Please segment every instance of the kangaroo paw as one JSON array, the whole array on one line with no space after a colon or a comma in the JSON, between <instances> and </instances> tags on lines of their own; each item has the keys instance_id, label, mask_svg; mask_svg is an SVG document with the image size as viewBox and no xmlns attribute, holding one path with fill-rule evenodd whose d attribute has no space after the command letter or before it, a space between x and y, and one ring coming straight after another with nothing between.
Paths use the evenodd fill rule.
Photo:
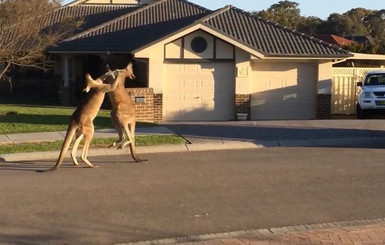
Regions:
<instances>
[{"instance_id":1,"label":"kangaroo paw","mask_svg":"<svg viewBox=\"0 0 385 245\"><path fill-rule=\"evenodd\" d=\"M122 143L118 148L118 149L122 149L126 147L128 145L132 143L131 141L124 141L126 142L122 142Z\"/></svg>"}]
</instances>

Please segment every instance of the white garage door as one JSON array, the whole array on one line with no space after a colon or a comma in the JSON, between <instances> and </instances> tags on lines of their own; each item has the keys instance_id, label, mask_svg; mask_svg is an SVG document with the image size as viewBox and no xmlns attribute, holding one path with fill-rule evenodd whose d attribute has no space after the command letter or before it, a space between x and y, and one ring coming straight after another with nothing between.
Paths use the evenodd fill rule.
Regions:
<instances>
[{"instance_id":1,"label":"white garage door","mask_svg":"<svg viewBox=\"0 0 385 245\"><path fill-rule=\"evenodd\" d=\"M257 63L253 65L253 92L251 96L251 119L257 120L292 119L314 119L316 107L316 84L317 66L314 64L300 63Z\"/></svg>"},{"instance_id":2,"label":"white garage door","mask_svg":"<svg viewBox=\"0 0 385 245\"><path fill-rule=\"evenodd\" d=\"M235 76L233 63L203 63L199 64L166 64L166 81L164 95L163 111L165 120L172 121L192 120L197 121L230 120L234 119L234 106Z\"/></svg>"}]
</instances>

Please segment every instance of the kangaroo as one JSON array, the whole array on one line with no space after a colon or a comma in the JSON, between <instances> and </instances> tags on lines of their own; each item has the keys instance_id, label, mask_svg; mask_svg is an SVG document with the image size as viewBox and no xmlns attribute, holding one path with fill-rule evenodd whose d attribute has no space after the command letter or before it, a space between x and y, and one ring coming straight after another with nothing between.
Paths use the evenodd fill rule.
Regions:
<instances>
[{"instance_id":1,"label":"kangaroo","mask_svg":"<svg viewBox=\"0 0 385 245\"><path fill-rule=\"evenodd\" d=\"M99 166L93 165L87 158L89 146L93 137L94 131L94 126L93 122L103 102L106 93L116 89L120 81L119 79L115 79L115 75L111 73L107 73L94 81L88 72L85 76L86 80L86 87L83 91L90 92L85 99L76 109L72 114L65 138L56 165L52 168L45 171L57 170L61 165L74 135L76 134L76 139L70 155L75 166L78 166L79 164L76 158L76 154L79 144L84 136L84 145L81 156L81 160L89 167L94 168ZM91 87L87 85L97 82L100 86L95 87L90 91ZM108 83L103 83L104 80Z\"/></svg>"},{"instance_id":2,"label":"kangaroo","mask_svg":"<svg viewBox=\"0 0 385 245\"><path fill-rule=\"evenodd\" d=\"M109 93L109 97L112 105L111 116L114 126L118 132L119 138L109 147L117 146L118 144L118 149L123 149L126 145L130 144L130 149L131 155L136 162L147 161L146 159L141 159L136 155L135 146L135 137L136 117L135 108L131 98L128 94L125 87L125 78L127 77L132 80L136 78L133 72L132 62L130 62L127 67L121 70L117 70L113 71L109 70L105 75L113 73L118 73L116 78L119 82L117 88ZM95 81L88 85L89 86L95 88L102 86L101 81Z\"/></svg>"}]
</instances>

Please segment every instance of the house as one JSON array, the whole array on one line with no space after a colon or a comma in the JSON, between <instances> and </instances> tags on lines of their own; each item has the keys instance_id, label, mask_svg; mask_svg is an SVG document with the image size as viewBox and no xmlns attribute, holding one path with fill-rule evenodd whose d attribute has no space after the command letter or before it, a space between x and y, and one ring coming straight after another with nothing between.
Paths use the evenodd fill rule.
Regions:
<instances>
[{"instance_id":1,"label":"house","mask_svg":"<svg viewBox=\"0 0 385 245\"><path fill-rule=\"evenodd\" d=\"M71 86L81 87L84 72L103 72L103 63L109 63L117 67L121 66L130 59L134 60L134 70L139 80L129 83L138 88L130 88L139 113L139 119L152 121L215 120L236 120L239 113L245 113L249 120L304 119L329 118L330 112L332 61L347 59L351 54L337 46L254 16L230 5L214 11L184 0L137 1L133 0L77 0L54 12L53 17L58 19L64 12L85 18L82 29L70 37L49 48L48 52L56 57L55 73L62 79L61 95L69 95Z\"/></svg>"},{"instance_id":2,"label":"house","mask_svg":"<svg viewBox=\"0 0 385 245\"><path fill-rule=\"evenodd\" d=\"M345 38L361 44L366 45L374 44L375 42L374 38L373 38L370 36L355 35L351 35L349 36L345 36Z\"/></svg>"},{"instance_id":3,"label":"house","mask_svg":"<svg viewBox=\"0 0 385 245\"><path fill-rule=\"evenodd\" d=\"M340 46L341 47L349 45L355 41L353 41L336 35L330 34L320 34L318 35L314 35L314 37L329 43Z\"/></svg>"}]
</instances>

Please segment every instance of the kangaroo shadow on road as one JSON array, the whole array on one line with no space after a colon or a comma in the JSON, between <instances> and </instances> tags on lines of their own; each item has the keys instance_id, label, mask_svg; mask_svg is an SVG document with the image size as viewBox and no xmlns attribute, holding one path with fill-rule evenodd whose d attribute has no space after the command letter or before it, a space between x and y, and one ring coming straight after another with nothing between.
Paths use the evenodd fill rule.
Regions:
<instances>
[{"instance_id":1,"label":"kangaroo shadow on road","mask_svg":"<svg viewBox=\"0 0 385 245\"><path fill-rule=\"evenodd\" d=\"M41 173L53 173L59 171L61 169L65 169L69 170L72 169L76 170L85 169L90 169L88 170L103 168L103 165L113 165L113 161L111 162L93 160L94 163L100 167L95 168L91 168L80 162L78 167L74 165L69 161L64 163L58 170L54 171L46 171L54 166L56 160L39 160L37 161L24 161L2 162L0 160L0 171L23 171ZM126 164L133 164L137 162L133 161L119 161L119 163Z\"/></svg>"},{"instance_id":2,"label":"kangaroo shadow on road","mask_svg":"<svg viewBox=\"0 0 385 245\"><path fill-rule=\"evenodd\" d=\"M48 161L47 164L42 164L40 163L43 161L39 161L39 163L37 164L33 162L0 162L0 171L25 171L36 172L40 172L49 168L53 166L53 163L49 162ZM72 168L75 166L63 166L63 168ZM48 164L48 163L52 163L50 164Z\"/></svg>"}]
</instances>

